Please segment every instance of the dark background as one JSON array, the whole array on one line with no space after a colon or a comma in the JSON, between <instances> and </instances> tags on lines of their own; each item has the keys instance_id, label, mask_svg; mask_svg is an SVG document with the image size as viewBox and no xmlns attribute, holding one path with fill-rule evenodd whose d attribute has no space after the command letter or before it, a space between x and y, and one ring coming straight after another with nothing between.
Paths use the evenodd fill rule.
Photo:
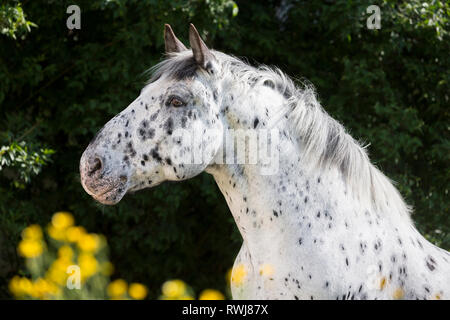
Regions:
<instances>
[{"instance_id":1,"label":"dark background","mask_svg":"<svg viewBox=\"0 0 450 320\"><path fill-rule=\"evenodd\" d=\"M166 183L156 188L128 195L115 207L98 205L82 190L78 170L80 155L96 132L111 118L133 101L147 79L143 72L163 58L163 23L170 23L180 39L187 44L188 24L192 21L211 47L247 59L252 64L261 63L278 66L296 79L307 79L315 85L325 109L345 125L354 137L371 144L369 151L372 159L397 185L407 202L415 207L413 218L421 232L430 240L443 248L450 249L449 186L450 123L449 118L449 19L450 5L442 1L237 1L155 1L149 0L21 1L7 0L0 4L0 82L0 230L0 298L8 298L7 282L22 269L22 259L15 253L21 230L31 223L46 225L55 211L66 210L73 213L78 224L107 237L116 271L114 276L147 284L153 299L157 296L161 283L170 278L181 278L198 290L209 287L225 290L225 272L230 268L239 249L241 240L225 202L212 177L206 174L182 183ZM75 3L81 7L81 30L68 31L66 7ZM381 30L368 30L366 9L371 3L381 7Z\"/></svg>"}]
</instances>

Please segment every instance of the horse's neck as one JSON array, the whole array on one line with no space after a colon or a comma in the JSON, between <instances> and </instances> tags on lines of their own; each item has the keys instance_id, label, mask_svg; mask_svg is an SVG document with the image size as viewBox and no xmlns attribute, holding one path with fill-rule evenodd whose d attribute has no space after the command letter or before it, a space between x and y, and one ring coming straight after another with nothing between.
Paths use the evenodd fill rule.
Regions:
<instances>
[{"instance_id":1,"label":"horse's neck","mask_svg":"<svg viewBox=\"0 0 450 320\"><path fill-rule=\"evenodd\" d=\"M269 243L276 239L282 240L286 237L280 237L280 232L288 236L294 228L298 229L300 220L307 221L312 219L314 214L322 209L322 214L331 215L337 210L337 203L344 204L343 200L345 196L345 186L339 180L337 172L331 172L320 175L303 170L297 160L299 156L297 149L292 143L286 141L281 142L280 167L277 173L272 175L261 175L258 166L246 165L224 165L213 173L215 179L227 202L243 238L249 245L265 242Z\"/></svg>"},{"instance_id":2,"label":"horse's neck","mask_svg":"<svg viewBox=\"0 0 450 320\"><path fill-rule=\"evenodd\" d=\"M261 164L231 164L215 165L207 170L213 175L227 202L244 240L251 246L251 243L272 243L285 240L290 237L298 237L300 229L315 227L310 236L319 238L326 232L331 237L329 230L337 227L358 230L357 219L364 219L374 224L379 223L391 227L402 225L409 227L409 220L401 218L398 214L381 215L371 208L370 202L359 201L345 181L339 168L335 167L324 170L311 170L311 166L301 161L302 143L290 127L289 121L283 114L284 98L269 88L263 88L248 95L235 96L226 95L230 99L224 103L225 118L229 120L225 125L234 129L238 121L241 128L254 129L278 129L279 143L277 147L279 170L273 174L261 175ZM280 237L280 233L286 236Z\"/></svg>"},{"instance_id":3,"label":"horse's neck","mask_svg":"<svg viewBox=\"0 0 450 320\"><path fill-rule=\"evenodd\" d=\"M231 98L224 105L229 115L224 115L230 121L225 125L232 127L238 122L245 129L277 129L279 141L276 149L278 170L271 174L261 175L261 164L232 164L216 165L208 169L215 179L227 202L244 240L251 246L251 243L271 242L274 236L278 241L287 237L279 237L281 232L288 236L294 228L298 229L299 223L307 221L319 212L330 217L324 224L333 226L332 215L345 210L353 211L358 209L359 204L350 200L351 193L346 186L338 169L332 169L321 172L308 169L301 161L301 143L288 128L288 120L283 116L282 107L285 102L283 97L278 94L270 96L274 91L264 87L261 91L245 96Z\"/></svg>"}]
</instances>

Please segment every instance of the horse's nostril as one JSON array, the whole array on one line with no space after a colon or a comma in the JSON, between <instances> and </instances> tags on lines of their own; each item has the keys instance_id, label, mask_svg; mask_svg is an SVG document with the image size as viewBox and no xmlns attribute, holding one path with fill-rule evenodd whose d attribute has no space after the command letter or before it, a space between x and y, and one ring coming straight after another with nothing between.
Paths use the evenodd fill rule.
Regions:
<instances>
[{"instance_id":1,"label":"horse's nostril","mask_svg":"<svg viewBox=\"0 0 450 320\"><path fill-rule=\"evenodd\" d=\"M100 158L96 157L91 163L90 169L88 173L89 176L91 176L97 172L101 171L102 167L103 167L102 162Z\"/></svg>"}]
</instances>

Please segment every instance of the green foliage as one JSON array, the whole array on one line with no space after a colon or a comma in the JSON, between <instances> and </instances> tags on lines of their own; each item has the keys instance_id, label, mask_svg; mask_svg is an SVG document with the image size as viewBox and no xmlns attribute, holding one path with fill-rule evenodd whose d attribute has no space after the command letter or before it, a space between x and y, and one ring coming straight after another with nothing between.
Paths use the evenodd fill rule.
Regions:
<instances>
[{"instance_id":1,"label":"green foliage","mask_svg":"<svg viewBox=\"0 0 450 320\"><path fill-rule=\"evenodd\" d=\"M39 175L33 175L23 189L12 187L10 178L0 173L0 296L7 297L6 282L21 267L15 249L21 229L32 223L46 224L52 212L67 210L73 212L77 221L91 232L102 233L109 239L111 258L119 273L115 276L149 285L150 295L156 295L162 280L181 277L196 289L208 287L222 289L225 285L224 274L232 264L241 240L225 202L212 178L206 174L182 183L166 183L156 188L128 195L115 207L98 206L83 190L79 182L78 165L82 152L97 131L136 97L146 80L143 72L161 59L163 52L163 24L170 23L181 40L187 43L188 23L193 21L208 43L217 49L255 61L278 66L292 76L306 78L315 85L326 110L345 125L354 137L370 143L371 159L392 179L415 210L413 218L421 232L438 245L450 249L449 199L449 87L450 77L449 4L442 1L380 1L381 30L368 30L366 25L368 1L309 1L291 0L235 1L225 1L87 0L75 2L81 9L81 30L66 30L66 9L73 1L24 1L23 10L38 26L22 41L0 34L0 131L5 132L0 143L8 148L26 136L27 146L18 144L28 155L36 153L42 159L44 146L55 150L51 163L41 162ZM20 175L18 167L7 167ZM3 5L0 15L6 14Z\"/></svg>"},{"instance_id":2,"label":"green foliage","mask_svg":"<svg viewBox=\"0 0 450 320\"><path fill-rule=\"evenodd\" d=\"M0 147L0 172L8 167L16 169L19 177L13 177L13 185L18 188L25 188L25 185L21 182L29 183L32 175L37 175L41 171L42 167L50 161L49 156L55 152L50 149L40 149L36 151L30 151L35 148L25 145L27 144L23 141L19 143L13 142L9 145Z\"/></svg>"},{"instance_id":3,"label":"green foliage","mask_svg":"<svg viewBox=\"0 0 450 320\"><path fill-rule=\"evenodd\" d=\"M15 1L10 4L7 3L0 6L0 33L12 38L15 39L17 38L17 34L22 35L31 31L31 27L37 27L37 25L32 22L27 20L22 8L20 2Z\"/></svg>"}]
</instances>

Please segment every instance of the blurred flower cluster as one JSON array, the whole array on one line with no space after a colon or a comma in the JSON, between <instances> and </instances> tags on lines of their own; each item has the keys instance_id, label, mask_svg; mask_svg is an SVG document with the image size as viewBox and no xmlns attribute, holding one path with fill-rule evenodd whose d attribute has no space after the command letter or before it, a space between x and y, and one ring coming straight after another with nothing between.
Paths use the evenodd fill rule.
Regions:
<instances>
[{"instance_id":1,"label":"blurred flower cluster","mask_svg":"<svg viewBox=\"0 0 450 320\"><path fill-rule=\"evenodd\" d=\"M16 299L133 299L140 300L147 298L148 290L145 285L138 283L128 284L124 279L109 280L114 268L108 257L108 248L106 240L102 235L87 232L82 226L76 226L73 216L67 212L56 212L44 233L40 225L30 225L22 231L22 239L17 248L20 255L25 258L26 272L22 272L23 276L16 275L9 282L10 291ZM176 279L167 281L162 286L162 293L159 299L170 300L192 300L196 298L192 289L182 280ZM201 292L198 298L202 300L222 300L226 297L218 290L206 289Z\"/></svg>"},{"instance_id":2,"label":"blurred flower cluster","mask_svg":"<svg viewBox=\"0 0 450 320\"><path fill-rule=\"evenodd\" d=\"M192 289L186 283L178 279L166 281L162 286L162 294L158 299L165 300L194 300L194 293ZM220 292L216 290L210 289L205 289L198 295L198 300L224 300L225 296Z\"/></svg>"}]
</instances>

